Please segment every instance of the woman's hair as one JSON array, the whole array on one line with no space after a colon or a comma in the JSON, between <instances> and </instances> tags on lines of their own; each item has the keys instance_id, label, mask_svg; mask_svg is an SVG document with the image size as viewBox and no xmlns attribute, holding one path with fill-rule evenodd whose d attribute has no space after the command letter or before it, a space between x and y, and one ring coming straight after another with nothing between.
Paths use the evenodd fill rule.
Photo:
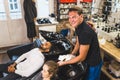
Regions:
<instances>
[{"instance_id":1,"label":"woman's hair","mask_svg":"<svg viewBox=\"0 0 120 80\"><path fill-rule=\"evenodd\" d=\"M77 11L77 12L80 16L83 12L82 8L81 8L77 6L72 6L74 7L69 8L69 12L73 11Z\"/></svg>"},{"instance_id":2,"label":"woman's hair","mask_svg":"<svg viewBox=\"0 0 120 80\"><path fill-rule=\"evenodd\" d=\"M46 61L45 64L46 65L49 67L49 71L48 69L49 74L52 74L52 77L56 76L58 69L58 65L55 61L49 60L50 61Z\"/></svg>"}]
</instances>

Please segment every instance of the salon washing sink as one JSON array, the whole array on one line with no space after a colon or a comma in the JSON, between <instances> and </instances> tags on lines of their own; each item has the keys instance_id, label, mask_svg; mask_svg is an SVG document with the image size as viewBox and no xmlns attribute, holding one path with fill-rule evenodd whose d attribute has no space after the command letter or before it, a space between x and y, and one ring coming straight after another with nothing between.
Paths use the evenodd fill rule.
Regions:
<instances>
[{"instance_id":1,"label":"salon washing sink","mask_svg":"<svg viewBox=\"0 0 120 80\"><path fill-rule=\"evenodd\" d=\"M72 48L73 47L69 41L70 40L68 40L61 34L56 32L52 32L40 30L39 33L40 31L40 33L46 40L51 42L52 44L52 48L50 52L48 53L44 53L45 56L47 60L49 59L53 59L57 60L60 54L61 55L69 54Z\"/></svg>"},{"instance_id":2,"label":"salon washing sink","mask_svg":"<svg viewBox=\"0 0 120 80\"><path fill-rule=\"evenodd\" d=\"M62 66L59 68L58 75L61 80L78 80L83 79L87 68L87 65L84 63L80 63L82 62L78 63L77 63L69 65Z\"/></svg>"},{"instance_id":3,"label":"salon washing sink","mask_svg":"<svg viewBox=\"0 0 120 80\"><path fill-rule=\"evenodd\" d=\"M70 42L64 37L60 34L58 33L53 32L41 31L41 34L46 40L51 42L52 43L52 47L50 51L51 52L43 53L45 57L46 60L50 60L48 59L53 60L57 60L60 54L61 55L69 54L71 50L72 46ZM14 57L14 60L24 53L28 52L29 51L35 47L39 47L37 46L39 45L35 46L37 43L33 42L32 43L28 43L17 46L12 48L7 51L8 55L10 58L11 59L13 60ZM39 42L38 38L36 41Z\"/></svg>"},{"instance_id":4,"label":"salon washing sink","mask_svg":"<svg viewBox=\"0 0 120 80\"><path fill-rule=\"evenodd\" d=\"M40 34L48 41L56 40L65 39L66 39L62 34L55 32L46 31L42 30L39 30Z\"/></svg>"}]
</instances>

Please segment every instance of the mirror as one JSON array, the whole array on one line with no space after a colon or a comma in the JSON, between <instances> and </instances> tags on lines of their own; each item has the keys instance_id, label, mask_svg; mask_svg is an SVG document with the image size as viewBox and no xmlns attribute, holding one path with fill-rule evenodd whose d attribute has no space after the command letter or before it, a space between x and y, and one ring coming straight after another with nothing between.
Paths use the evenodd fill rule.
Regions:
<instances>
[{"instance_id":1,"label":"mirror","mask_svg":"<svg viewBox=\"0 0 120 80\"><path fill-rule=\"evenodd\" d=\"M37 18L45 18L49 17L49 13L50 15L49 10L49 0L36 0L37 13Z\"/></svg>"}]
</instances>

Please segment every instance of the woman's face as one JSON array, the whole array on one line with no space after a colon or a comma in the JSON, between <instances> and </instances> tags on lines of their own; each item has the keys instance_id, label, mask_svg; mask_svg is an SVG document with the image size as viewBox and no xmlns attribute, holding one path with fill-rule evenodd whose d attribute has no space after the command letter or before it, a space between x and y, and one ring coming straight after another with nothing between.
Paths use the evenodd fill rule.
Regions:
<instances>
[{"instance_id":1,"label":"woman's face","mask_svg":"<svg viewBox=\"0 0 120 80\"><path fill-rule=\"evenodd\" d=\"M50 78L51 76L52 75L48 72L49 68L48 66L44 64L42 72L42 77L45 78Z\"/></svg>"}]
</instances>

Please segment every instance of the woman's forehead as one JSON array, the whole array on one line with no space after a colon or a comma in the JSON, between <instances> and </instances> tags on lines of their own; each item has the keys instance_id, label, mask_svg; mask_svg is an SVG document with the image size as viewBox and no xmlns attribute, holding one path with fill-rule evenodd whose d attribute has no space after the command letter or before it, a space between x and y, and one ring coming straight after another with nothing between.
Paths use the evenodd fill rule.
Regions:
<instances>
[{"instance_id":1,"label":"woman's forehead","mask_svg":"<svg viewBox=\"0 0 120 80\"><path fill-rule=\"evenodd\" d=\"M44 64L43 67L44 70L48 70L49 69L48 65Z\"/></svg>"}]
</instances>

